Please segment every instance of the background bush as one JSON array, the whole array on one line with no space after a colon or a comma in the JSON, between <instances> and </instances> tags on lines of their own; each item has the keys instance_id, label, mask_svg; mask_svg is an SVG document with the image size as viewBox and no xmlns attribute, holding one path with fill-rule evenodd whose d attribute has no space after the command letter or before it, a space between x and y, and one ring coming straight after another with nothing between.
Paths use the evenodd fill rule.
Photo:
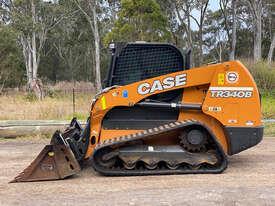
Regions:
<instances>
[{"instance_id":1,"label":"background bush","mask_svg":"<svg viewBox=\"0 0 275 206\"><path fill-rule=\"evenodd\" d=\"M261 61L257 63L255 63L251 60L241 60L246 66L250 71L255 80L258 87L261 92L265 94L270 94L271 96L274 92L275 88L275 62L274 62L271 64L269 64L265 61Z\"/></svg>"}]
</instances>

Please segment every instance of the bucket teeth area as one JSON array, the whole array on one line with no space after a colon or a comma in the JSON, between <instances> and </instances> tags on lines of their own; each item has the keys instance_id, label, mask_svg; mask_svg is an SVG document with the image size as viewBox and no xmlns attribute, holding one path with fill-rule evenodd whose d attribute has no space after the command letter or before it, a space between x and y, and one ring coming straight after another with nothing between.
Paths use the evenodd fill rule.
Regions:
<instances>
[{"instance_id":1,"label":"bucket teeth area","mask_svg":"<svg viewBox=\"0 0 275 206\"><path fill-rule=\"evenodd\" d=\"M63 179L67 177L71 176L79 172L80 168L79 164L75 158L73 153L70 148L64 145L46 145L36 158L34 159L32 163L9 183L20 182L38 181L47 180L54 180Z\"/></svg>"}]
</instances>

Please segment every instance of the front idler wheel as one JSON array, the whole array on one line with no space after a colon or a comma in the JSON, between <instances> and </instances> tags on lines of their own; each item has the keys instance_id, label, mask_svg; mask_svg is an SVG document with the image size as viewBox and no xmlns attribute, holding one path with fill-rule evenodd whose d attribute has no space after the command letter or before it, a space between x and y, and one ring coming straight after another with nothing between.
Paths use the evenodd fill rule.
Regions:
<instances>
[{"instance_id":1,"label":"front idler wheel","mask_svg":"<svg viewBox=\"0 0 275 206\"><path fill-rule=\"evenodd\" d=\"M101 166L106 168L110 168L114 166L116 162L116 155L111 148L107 148L103 150L102 150L100 155L97 156L96 160Z\"/></svg>"}]
</instances>

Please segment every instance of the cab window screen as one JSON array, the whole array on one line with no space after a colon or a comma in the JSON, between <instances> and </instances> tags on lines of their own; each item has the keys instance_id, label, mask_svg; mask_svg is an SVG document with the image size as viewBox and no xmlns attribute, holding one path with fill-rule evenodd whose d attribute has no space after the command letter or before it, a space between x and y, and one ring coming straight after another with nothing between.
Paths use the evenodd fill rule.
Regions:
<instances>
[{"instance_id":1,"label":"cab window screen","mask_svg":"<svg viewBox=\"0 0 275 206\"><path fill-rule=\"evenodd\" d=\"M170 45L138 44L129 44L124 48L122 49L120 53L116 58L115 66L113 75L112 80L112 85L124 85L154 77L183 70L183 58L181 53L175 48Z\"/></svg>"}]
</instances>

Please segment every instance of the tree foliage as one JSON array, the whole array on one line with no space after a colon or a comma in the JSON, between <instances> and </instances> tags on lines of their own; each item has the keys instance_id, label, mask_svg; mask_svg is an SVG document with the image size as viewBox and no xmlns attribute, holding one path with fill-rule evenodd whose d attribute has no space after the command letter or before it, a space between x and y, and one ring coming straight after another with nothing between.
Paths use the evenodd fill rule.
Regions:
<instances>
[{"instance_id":1,"label":"tree foliage","mask_svg":"<svg viewBox=\"0 0 275 206\"><path fill-rule=\"evenodd\" d=\"M255 45L260 49L260 57L271 62L274 58L275 40L274 19L275 4L268 0L217 0L215 11L208 1L180 0L100 0L94 5L94 0L0 0L0 87L17 87L32 82L29 80L41 79L44 83L62 81L92 81L96 86L96 70L100 67L100 73L103 78L108 68L110 57L108 49L108 44L113 41L133 41L164 42L171 43L182 49L192 48L193 66L215 61L227 61L234 54L234 58L249 58L257 60L259 56L255 56ZM261 33L260 48L256 30L260 30L254 17L261 15ZM34 61L37 65L37 74L30 78L28 63L32 65ZM94 28L95 18L97 22L98 38L96 34ZM35 19L32 11L32 1L35 9ZM100 53L100 56L96 60L96 53ZM28 62L29 54L33 57ZM97 44L100 48L95 50ZM258 6L262 7L260 12ZM34 47L36 51L33 55ZM258 2L262 4L254 4Z\"/></svg>"},{"instance_id":2,"label":"tree foliage","mask_svg":"<svg viewBox=\"0 0 275 206\"><path fill-rule=\"evenodd\" d=\"M22 80L24 77L24 67L21 54L20 51L17 46L17 35L15 31L9 26L6 26L0 25L0 84L0 94L4 87L11 87L22 86Z\"/></svg>"},{"instance_id":3,"label":"tree foliage","mask_svg":"<svg viewBox=\"0 0 275 206\"><path fill-rule=\"evenodd\" d=\"M115 21L114 26L111 31L105 36L104 40L105 44L107 44L113 41L124 41L128 42L137 40L150 42L154 41L158 42L169 41L171 35L168 29L168 25L167 18L163 14L161 10L160 5L154 0L121 0L121 8L118 14L118 19Z\"/></svg>"}]
</instances>

